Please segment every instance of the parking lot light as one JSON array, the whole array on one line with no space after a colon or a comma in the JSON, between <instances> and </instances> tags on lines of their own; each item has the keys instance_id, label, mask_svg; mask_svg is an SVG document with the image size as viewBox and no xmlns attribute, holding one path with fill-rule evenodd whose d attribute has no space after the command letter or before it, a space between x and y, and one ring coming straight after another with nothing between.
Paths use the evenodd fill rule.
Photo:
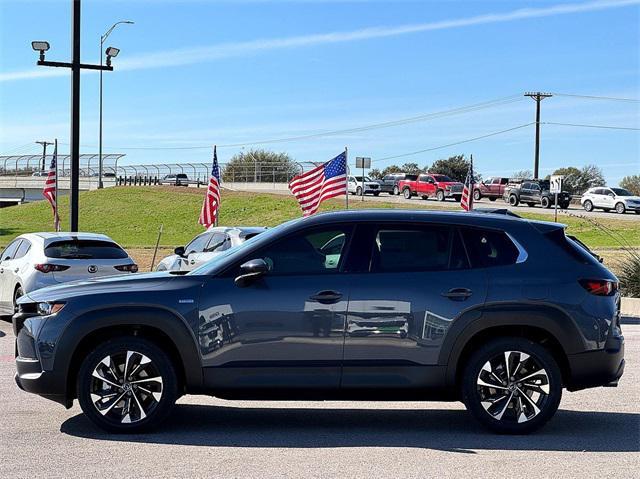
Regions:
<instances>
[{"instance_id":1,"label":"parking lot light","mask_svg":"<svg viewBox=\"0 0 640 479\"><path fill-rule=\"evenodd\" d=\"M50 49L50 45L48 42L44 41L32 41L32 47L34 51L39 51L40 55L39 60L44 62L45 58L45 52L49 50Z\"/></svg>"}]
</instances>

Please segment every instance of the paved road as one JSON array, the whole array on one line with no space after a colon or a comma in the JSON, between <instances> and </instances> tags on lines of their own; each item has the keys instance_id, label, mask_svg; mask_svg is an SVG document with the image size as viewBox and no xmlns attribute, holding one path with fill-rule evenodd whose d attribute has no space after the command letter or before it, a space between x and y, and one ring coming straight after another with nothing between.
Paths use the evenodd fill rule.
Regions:
<instances>
[{"instance_id":1,"label":"paved road","mask_svg":"<svg viewBox=\"0 0 640 479\"><path fill-rule=\"evenodd\" d=\"M640 325L625 325L628 368L618 388L604 388L565 394L559 412L546 428L532 436L508 437L488 434L476 425L459 404L440 403L304 402L233 402L190 396L181 399L172 417L161 431L148 435L125 436L107 435L94 428L81 414L78 405L68 411L56 404L20 391L14 386L13 337L9 323L0 322L0 446L2 453L0 477L200 477L253 478L282 477L393 477L414 478L437 477L499 478L578 477L636 477L640 463L640 386Z\"/></svg>"},{"instance_id":2,"label":"paved road","mask_svg":"<svg viewBox=\"0 0 640 479\"><path fill-rule=\"evenodd\" d=\"M414 203L418 207L430 207L436 209L447 209L460 210L460 205L452 200L441 202L434 199L423 200L419 197L414 197L408 201L401 195L396 196L382 193L377 197L368 194L364 196L364 202L380 202L404 204ZM640 215L633 213L618 214L614 212L605 212L601 210L595 210L591 212L587 212L578 205L571 205L568 211L572 214L584 216L596 219L608 219L640 222ZM505 208L518 213L534 213L550 216L553 220L554 210L538 207L521 206L513 207L501 199L494 201L482 199L475 204L480 208ZM278 184L276 188L269 188L267 184L260 184L257 188L251 183L234 183L232 189L239 191L259 192L277 194L290 194L288 190ZM362 197L350 195L349 202L362 202ZM558 216L560 223L565 215L559 210Z\"/></svg>"}]
</instances>

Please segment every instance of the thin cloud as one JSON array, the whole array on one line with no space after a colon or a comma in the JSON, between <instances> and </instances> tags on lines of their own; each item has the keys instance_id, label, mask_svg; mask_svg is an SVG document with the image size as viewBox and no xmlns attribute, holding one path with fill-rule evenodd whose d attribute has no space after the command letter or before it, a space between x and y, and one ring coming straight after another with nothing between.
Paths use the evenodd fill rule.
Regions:
<instances>
[{"instance_id":1,"label":"thin cloud","mask_svg":"<svg viewBox=\"0 0 640 479\"><path fill-rule=\"evenodd\" d=\"M177 66L202 63L215 60L275 50L341 43L399 36L417 33L497 23L504 23L513 21L603 10L630 6L640 4L640 0L617 0L609 1L597 0L592 2L564 4L538 8L525 8L503 13L485 14L471 17L434 22L385 27L374 27L345 32L335 32L271 39L260 39L251 41L223 43L204 47L177 49L147 54L118 61L117 70L137 70ZM29 70L16 72L0 73L0 82L5 81L20 80L65 75L64 71L51 71L45 74L38 70Z\"/></svg>"}]
</instances>

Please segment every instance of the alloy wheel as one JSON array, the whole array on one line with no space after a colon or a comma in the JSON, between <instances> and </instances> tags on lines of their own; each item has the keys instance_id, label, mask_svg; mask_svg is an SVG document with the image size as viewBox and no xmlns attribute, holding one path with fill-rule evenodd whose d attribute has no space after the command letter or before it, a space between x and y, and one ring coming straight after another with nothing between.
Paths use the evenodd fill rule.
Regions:
<instances>
[{"instance_id":1,"label":"alloy wheel","mask_svg":"<svg viewBox=\"0 0 640 479\"><path fill-rule=\"evenodd\" d=\"M99 414L111 421L122 424L129 424L143 420L156 409L162 397L163 391L163 380L158 369L151 359L140 352L128 350L108 355L101 360L93 370L90 386L90 393L91 401Z\"/></svg>"},{"instance_id":2,"label":"alloy wheel","mask_svg":"<svg viewBox=\"0 0 640 479\"><path fill-rule=\"evenodd\" d=\"M520 351L506 351L493 357L484 364L477 376L477 389L482 407L494 420L499 421L518 424L528 422L540 414L549 399L550 391L550 381L548 373L535 358L528 354Z\"/></svg>"}]
</instances>

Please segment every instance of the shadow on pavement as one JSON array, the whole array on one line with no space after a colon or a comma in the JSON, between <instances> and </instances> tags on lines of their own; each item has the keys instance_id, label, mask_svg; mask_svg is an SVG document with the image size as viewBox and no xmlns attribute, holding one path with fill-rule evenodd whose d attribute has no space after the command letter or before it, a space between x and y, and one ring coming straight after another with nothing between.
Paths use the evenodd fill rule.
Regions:
<instances>
[{"instance_id":1,"label":"shadow on pavement","mask_svg":"<svg viewBox=\"0 0 640 479\"><path fill-rule=\"evenodd\" d=\"M640 414L629 413L561 411L538 433L527 436L501 436L486 432L463 410L314 409L310 408L245 408L185 405L177 405L170 418L155 432L142 435L112 435L99 430L81 413L62 423L61 432L74 436L102 440L175 445L231 447L321 448L340 447L398 447L421 448L473 454L475 450L505 450L623 452L638 451L640 440Z\"/></svg>"}]
</instances>

